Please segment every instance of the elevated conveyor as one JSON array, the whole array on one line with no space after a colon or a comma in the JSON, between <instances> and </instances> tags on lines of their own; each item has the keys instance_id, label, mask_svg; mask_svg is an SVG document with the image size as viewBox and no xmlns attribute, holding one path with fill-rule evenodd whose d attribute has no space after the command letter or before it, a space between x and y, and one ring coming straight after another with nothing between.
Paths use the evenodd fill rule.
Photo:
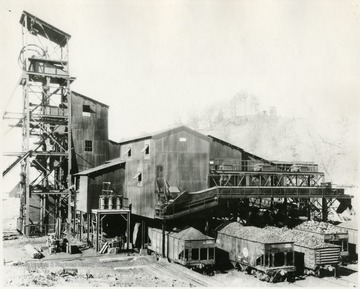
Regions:
<instances>
[{"instance_id":1,"label":"elevated conveyor","mask_svg":"<svg viewBox=\"0 0 360 289\"><path fill-rule=\"evenodd\" d=\"M285 198L314 199L328 199L349 200L353 197L345 194L344 189L338 188L332 188L323 186L315 187L289 187L251 186L216 186L208 189L196 192L184 192L170 203L156 210L156 218L165 219L173 219L213 207L217 206L220 200L233 200L238 199L261 198Z\"/></svg>"}]
</instances>

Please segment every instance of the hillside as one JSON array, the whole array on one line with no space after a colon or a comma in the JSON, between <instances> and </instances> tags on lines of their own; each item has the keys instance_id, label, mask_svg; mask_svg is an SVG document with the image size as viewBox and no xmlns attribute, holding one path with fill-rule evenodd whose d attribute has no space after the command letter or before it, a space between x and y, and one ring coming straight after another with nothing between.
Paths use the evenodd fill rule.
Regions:
<instances>
[{"instance_id":1,"label":"hillside","mask_svg":"<svg viewBox=\"0 0 360 289\"><path fill-rule=\"evenodd\" d=\"M287 161L309 161L317 163L321 171L325 172L325 180L340 185L353 186L358 183L358 154L356 124L350 122L346 117L336 116L329 118L313 116L307 118L279 116L276 112L276 108L272 107L269 111L260 111L258 100L254 97L237 97L238 103L234 106L236 96L229 102L222 105L215 105L202 112L198 112L188 119L187 125L205 134L212 135L234 144L250 152L270 160ZM249 110L244 110L245 106Z\"/></svg>"}]
</instances>

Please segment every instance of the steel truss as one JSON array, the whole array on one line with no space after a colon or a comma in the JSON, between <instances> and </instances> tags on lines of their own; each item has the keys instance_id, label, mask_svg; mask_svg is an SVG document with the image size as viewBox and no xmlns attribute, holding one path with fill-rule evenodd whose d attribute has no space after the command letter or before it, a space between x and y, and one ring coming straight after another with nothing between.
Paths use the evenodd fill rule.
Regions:
<instances>
[{"instance_id":1,"label":"steel truss","mask_svg":"<svg viewBox=\"0 0 360 289\"><path fill-rule=\"evenodd\" d=\"M19 58L19 62L23 70L22 78L20 82L23 92L23 112L19 115L19 120L15 127L22 127L22 150L17 159L3 174L8 173L17 163L21 162L21 205L19 229L27 235L35 231L45 232L54 231L59 219L69 218L69 224L71 219L71 188L72 181L70 176L71 170L71 95L70 84L74 79L69 76L69 43L70 36L42 20L24 11L19 22L22 26L23 46ZM39 216L35 211L37 222L31 219L30 198L38 199L39 204Z\"/></svg>"}]
</instances>

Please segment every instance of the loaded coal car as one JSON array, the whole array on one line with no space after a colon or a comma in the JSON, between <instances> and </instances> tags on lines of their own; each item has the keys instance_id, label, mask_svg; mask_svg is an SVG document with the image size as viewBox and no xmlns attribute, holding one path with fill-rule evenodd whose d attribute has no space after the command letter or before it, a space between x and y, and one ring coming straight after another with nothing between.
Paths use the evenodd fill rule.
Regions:
<instances>
[{"instance_id":1,"label":"loaded coal car","mask_svg":"<svg viewBox=\"0 0 360 289\"><path fill-rule=\"evenodd\" d=\"M295 259L296 273L299 275L310 275L321 276L322 272L327 271L331 273L335 276L337 276L337 271L340 261L340 254L341 246L324 242L323 238L316 234L299 230L290 230L286 228L267 227L264 229L280 234L283 238L294 241Z\"/></svg>"},{"instance_id":2,"label":"loaded coal car","mask_svg":"<svg viewBox=\"0 0 360 289\"><path fill-rule=\"evenodd\" d=\"M234 266L251 274L263 281L273 282L280 281L287 279L290 281L294 279L295 275L294 256L294 246L293 241L287 241L278 234L264 229L250 226L243 226L239 223L233 222L218 231L216 243L217 247L222 250L228 252L230 261Z\"/></svg>"},{"instance_id":3,"label":"loaded coal car","mask_svg":"<svg viewBox=\"0 0 360 289\"><path fill-rule=\"evenodd\" d=\"M319 235L319 237L323 239L324 242L337 245L341 247L340 255L343 262L347 261L349 256L348 246L349 236L348 231L345 229L331 224L326 222L310 221L306 221L299 225L293 229L308 232Z\"/></svg>"},{"instance_id":4,"label":"loaded coal car","mask_svg":"<svg viewBox=\"0 0 360 289\"><path fill-rule=\"evenodd\" d=\"M215 263L215 239L205 235L201 232L193 227L190 227L181 231L165 231L165 254L169 261L181 264L189 268L197 270L204 274L214 275L213 267ZM157 254L162 255L163 241L163 237L162 230L149 227L148 230L148 235L151 243L148 246L148 250L155 252Z\"/></svg>"}]
</instances>

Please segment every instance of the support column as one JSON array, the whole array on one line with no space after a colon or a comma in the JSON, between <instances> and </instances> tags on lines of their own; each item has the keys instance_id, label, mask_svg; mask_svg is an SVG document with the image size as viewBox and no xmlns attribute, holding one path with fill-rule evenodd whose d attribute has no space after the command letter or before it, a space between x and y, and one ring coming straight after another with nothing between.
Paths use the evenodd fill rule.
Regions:
<instances>
[{"instance_id":1,"label":"support column","mask_svg":"<svg viewBox=\"0 0 360 289\"><path fill-rule=\"evenodd\" d=\"M249 215L250 211L249 204L249 199L243 199L243 201L245 212L245 220L247 224L249 221Z\"/></svg>"},{"instance_id":2,"label":"support column","mask_svg":"<svg viewBox=\"0 0 360 289\"><path fill-rule=\"evenodd\" d=\"M130 217L131 213L129 211L127 214L127 239L126 237L127 241L127 248L129 251L130 243L130 236L131 230L129 229L131 229L130 225L131 227Z\"/></svg>"},{"instance_id":3,"label":"support column","mask_svg":"<svg viewBox=\"0 0 360 289\"><path fill-rule=\"evenodd\" d=\"M100 251L99 250L99 238L101 221L100 218L100 214L101 213L97 212L96 217L96 252Z\"/></svg>"},{"instance_id":4,"label":"support column","mask_svg":"<svg viewBox=\"0 0 360 289\"><path fill-rule=\"evenodd\" d=\"M287 205L288 201L287 203L287 198L284 198L284 200L283 204L285 209L284 210L284 219L285 219L284 221L287 226L288 222L288 214Z\"/></svg>"},{"instance_id":5,"label":"support column","mask_svg":"<svg viewBox=\"0 0 360 289\"><path fill-rule=\"evenodd\" d=\"M91 241L90 240L90 223L91 213L88 212L86 215L87 221L87 231L86 229L87 233L86 231L87 235L87 242Z\"/></svg>"},{"instance_id":6,"label":"support column","mask_svg":"<svg viewBox=\"0 0 360 289\"><path fill-rule=\"evenodd\" d=\"M165 258L166 257L165 252L165 235L166 227L165 220L163 220L162 225L162 256Z\"/></svg>"},{"instance_id":7,"label":"support column","mask_svg":"<svg viewBox=\"0 0 360 289\"><path fill-rule=\"evenodd\" d=\"M145 230L146 228L145 227L146 225L144 220L142 220L141 225L142 229L141 240L141 249L144 249L145 245L145 236L146 230Z\"/></svg>"},{"instance_id":8,"label":"support column","mask_svg":"<svg viewBox=\"0 0 360 289\"><path fill-rule=\"evenodd\" d=\"M79 240L81 241L83 229L83 213L84 212L80 211L80 215L79 226L80 227L79 230L80 231L79 234Z\"/></svg>"},{"instance_id":9,"label":"support column","mask_svg":"<svg viewBox=\"0 0 360 289\"><path fill-rule=\"evenodd\" d=\"M25 199L26 209L25 230L25 235L29 237L30 231L30 192L30 162L29 158L26 158L25 163L26 161L25 168L26 172L25 185L26 201ZM25 151L28 152L30 147L30 113L29 92L29 75L26 75L25 86L26 84L25 91L25 104L26 121L25 136L26 138L25 143ZM25 65L27 65L26 61L25 60Z\"/></svg>"},{"instance_id":10,"label":"support column","mask_svg":"<svg viewBox=\"0 0 360 289\"><path fill-rule=\"evenodd\" d=\"M327 200L324 198L322 198L322 221L325 222L327 221L328 215Z\"/></svg>"},{"instance_id":11,"label":"support column","mask_svg":"<svg viewBox=\"0 0 360 289\"><path fill-rule=\"evenodd\" d=\"M311 204L310 199L304 199L305 206L306 210L307 218L309 220L311 219L311 215L310 202Z\"/></svg>"}]
</instances>

